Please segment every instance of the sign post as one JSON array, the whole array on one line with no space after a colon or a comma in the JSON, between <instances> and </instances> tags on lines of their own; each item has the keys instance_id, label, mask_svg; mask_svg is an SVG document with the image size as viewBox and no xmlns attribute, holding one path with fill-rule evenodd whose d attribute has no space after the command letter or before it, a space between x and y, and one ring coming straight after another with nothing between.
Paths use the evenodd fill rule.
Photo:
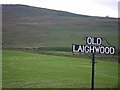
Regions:
<instances>
[{"instance_id":1,"label":"sign post","mask_svg":"<svg viewBox=\"0 0 120 90\"><path fill-rule=\"evenodd\" d=\"M91 90L94 90L94 75L95 69L94 71L95 63L95 53L105 54L109 55L108 54L114 55L112 54L115 54L115 47L109 46L103 46L102 43L103 39L99 37L87 37L85 38L86 42L87 45L79 45L73 44L72 47L72 52L76 52L77 54L77 52L82 53L92 53L92 75L91 86Z\"/></svg>"},{"instance_id":2,"label":"sign post","mask_svg":"<svg viewBox=\"0 0 120 90\"><path fill-rule=\"evenodd\" d=\"M94 72L95 60L95 53L92 53L92 83L91 81L92 85L91 83L91 89L94 90Z\"/></svg>"}]
</instances>

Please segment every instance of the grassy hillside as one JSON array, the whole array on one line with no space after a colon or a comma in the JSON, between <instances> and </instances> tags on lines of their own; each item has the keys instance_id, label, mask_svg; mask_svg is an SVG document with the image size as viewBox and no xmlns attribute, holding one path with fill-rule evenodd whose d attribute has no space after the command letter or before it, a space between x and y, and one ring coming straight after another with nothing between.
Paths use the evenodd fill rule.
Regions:
<instances>
[{"instance_id":1,"label":"grassy hillside","mask_svg":"<svg viewBox=\"0 0 120 90\"><path fill-rule=\"evenodd\" d=\"M107 38L110 44L117 47L118 43L118 36L117 23L117 19L113 18L103 17L93 17L81 15L77 15L72 13L60 11L57 11L48 9L33 7L22 5L2 5L3 19L3 47L69 47L73 44L71 43L83 44L84 42L84 37L89 36L94 36ZM107 45L108 44L104 41L103 40L103 44Z\"/></svg>"},{"instance_id":2,"label":"grassy hillside","mask_svg":"<svg viewBox=\"0 0 120 90\"><path fill-rule=\"evenodd\" d=\"M2 77L2 82L3 88L90 88L91 86L91 64L89 59L77 58L64 57L47 55L38 54L28 53L20 51L10 51L6 50L4 51L3 52L3 61L2 66L3 68L2 73L3 79ZM116 88L118 83L118 63L114 62L100 61L99 60L95 67L95 87L98 88Z\"/></svg>"}]
</instances>

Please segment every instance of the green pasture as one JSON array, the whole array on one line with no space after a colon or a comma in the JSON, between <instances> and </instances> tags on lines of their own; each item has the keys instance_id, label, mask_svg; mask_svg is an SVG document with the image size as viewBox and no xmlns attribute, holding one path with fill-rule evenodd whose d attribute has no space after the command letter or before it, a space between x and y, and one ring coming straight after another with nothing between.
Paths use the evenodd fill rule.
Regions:
<instances>
[{"instance_id":1,"label":"green pasture","mask_svg":"<svg viewBox=\"0 0 120 90\"><path fill-rule=\"evenodd\" d=\"M78 58L65 57L61 56L56 56L39 54L31 53L20 51L15 51L3 50L2 73L2 84L3 88L90 88L91 86L91 66L90 59ZM95 87L98 88L116 88L118 85L118 63L116 62L103 61L97 60L98 61L95 66Z\"/></svg>"}]
</instances>

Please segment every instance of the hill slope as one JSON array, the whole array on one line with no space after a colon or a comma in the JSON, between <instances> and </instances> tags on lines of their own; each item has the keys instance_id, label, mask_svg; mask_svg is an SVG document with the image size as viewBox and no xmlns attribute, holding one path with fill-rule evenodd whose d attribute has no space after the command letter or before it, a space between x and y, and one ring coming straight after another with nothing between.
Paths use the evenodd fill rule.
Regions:
<instances>
[{"instance_id":1,"label":"hill slope","mask_svg":"<svg viewBox=\"0 0 120 90\"><path fill-rule=\"evenodd\" d=\"M91 17L89 16L79 15L67 12L61 11L52 10L43 8L40 8L23 5L2 5L3 21L3 47L39 47L43 46L50 47L69 47L73 44L72 43L84 44L84 42L83 38L89 36L91 36L104 37L108 39L109 43L117 47L118 41L118 37L117 32L118 34L117 23L117 19L113 18L103 17ZM108 44L104 41L103 43L106 45Z\"/></svg>"}]
</instances>

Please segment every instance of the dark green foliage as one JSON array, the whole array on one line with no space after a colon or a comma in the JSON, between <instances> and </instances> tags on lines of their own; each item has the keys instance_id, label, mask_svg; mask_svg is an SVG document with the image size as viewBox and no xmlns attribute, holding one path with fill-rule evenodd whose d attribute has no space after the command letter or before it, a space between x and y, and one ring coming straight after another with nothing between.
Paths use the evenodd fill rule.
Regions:
<instances>
[{"instance_id":1,"label":"dark green foliage","mask_svg":"<svg viewBox=\"0 0 120 90\"><path fill-rule=\"evenodd\" d=\"M72 47L41 47L37 48L38 50L43 51L59 51L68 52L72 52Z\"/></svg>"}]
</instances>

